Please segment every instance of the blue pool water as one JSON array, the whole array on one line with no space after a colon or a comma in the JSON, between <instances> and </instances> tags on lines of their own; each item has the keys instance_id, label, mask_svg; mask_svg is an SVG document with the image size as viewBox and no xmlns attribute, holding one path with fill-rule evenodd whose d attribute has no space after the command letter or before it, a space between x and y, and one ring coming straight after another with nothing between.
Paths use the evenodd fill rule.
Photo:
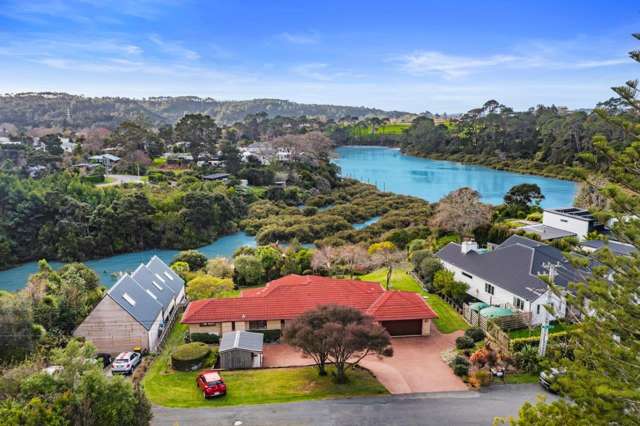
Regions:
<instances>
[{"instance_id":1,"label":"blue pool water","mask_svg":"<svg viewBox=\"0 0 640 426\"><path fill-rule=\"evenodd\" d=\"M431 202L437 201L450 192L461 187L470 187L479 191L484 202L495 204L501 203L504 195L512 186L523 183L534 183L539 185L545 197L541 205L550 208L563 207L572 205L577 188L576 182L496 170L480 166L463 164L454 162L425 159L402 154L398 149L379 147L362 147L348 146L337 148L338 157L334 162L341 167L342 175L373 184L385 191L420 197Z\"/></svg>"},{"instance_id":2,"label":"blue pool water","mask_svg":"<svg viewBox=\"0 0 640 426\"><path fill-rule=\"evenodd\" d=\"M545 207L561 207L571 205L576 191L576 186L574 182L494 170L479 166L458 164L454 162L430 160L403 155L397 149L373 147L342 147L337 150L339 157L336 162L342 168L342 175L374 184L383 190L420 197L432 202L438 200L451 191L466 186L474 188L480 192L485 202L496 204L500 203L505 193L514 185L525 182L538 184L546 197L542 204ZM133 271L140 263L146 263L152 255L156 255L166 262L170 261L179 251L155 249L141 252L131 253L84 262L100 275L102 283L107 286L114 285L119 272ZM238 248L244 245L255 246L255 239L241 231L221 238L211 244L197 249L208 257L229 256ZM20 266L0 272L0 289L15 290L22 288L25 284L29 275L37 271L37 262L30 262ZM353 225L355 229L361 229L377 221L380 217L374 217L362 223ZM61 262L49 262L55 268L61 267ZM323 210L333 207L328 205Z\"/></svg>"}]
</instances>

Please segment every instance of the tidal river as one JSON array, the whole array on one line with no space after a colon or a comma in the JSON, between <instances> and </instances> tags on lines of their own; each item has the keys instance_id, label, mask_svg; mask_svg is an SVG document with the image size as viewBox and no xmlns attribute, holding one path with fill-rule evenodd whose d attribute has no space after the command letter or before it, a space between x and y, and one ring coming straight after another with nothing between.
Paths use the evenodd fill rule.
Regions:
<instances>
[{"instance_id":1,"label":"tidal river","mask_svg":"<svg viewBox=\"0 0 640 426\"><path fill-rule=\"evenodd\" d=\"M464 186L472 187L480 192L485 202L499 204L509 188L520 183L537 183L545 196L542 206L547 207L571 206L577 188L574 182L495 170L480 166L459 164L454 162L430 160L403 155L397 149L372 147L342 147L337 150L338 157L335 161L341 168L343 176L353 178L374 184L382 190L420 197L432 202L437 201L451 191ZM84 262L99 274L103 284L110 286L115 283L118 273L132 271L141 263L146 262L155 254L166 262L170 261L178 251L154 249L145 251L125 254ZM229 256L238 248L244 245L255 246L255 239L241 231L221 238L211 244L197 249L208 257ZM37 271L37 262L30 262L19 266L0 272L0 289L15 290L22 288L25 284L29 275ZM357 230L374 222L379 218L373 218L363 223L353 225ZM61 262L49 262L54 267L59 267Z\"/></svg>"}]
</instances>

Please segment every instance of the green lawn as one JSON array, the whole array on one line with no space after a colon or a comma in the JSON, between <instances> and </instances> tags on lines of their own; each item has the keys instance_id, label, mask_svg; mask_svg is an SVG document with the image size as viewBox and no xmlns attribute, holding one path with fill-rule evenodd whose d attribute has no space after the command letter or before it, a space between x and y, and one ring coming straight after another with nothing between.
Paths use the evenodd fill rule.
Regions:
<instances>
[{"instance_id":1,"label":"green lawn","mask_svg":"<svg viewBox=\"0 0 640 426\"><path fill-rule=\"evenodd\" d=\"M521 384L538 383L538 376L534 374L522 373L516 374L507 374L504 381L508 384ZM495 379L499 381L499 379Z\"/></svg>"},{"instance_id":2,"label":"green lawn","mask_svg":"<svg viewBox=\"0 0 640 426\"><path fill-rule=\"evenodd\" d=\"M524 329L512 330L508 332L509 336L513 339L517 338L536 337L540 336L540 327L536 327L531 329L525 328ZM576 326L568 324L562 323L557 323L555 324L551 324L550 333L552 334L570 330Z\"/></svg>"},{"instance_id":3,"label":"green lawn","mask_svg":"<svg viewBox=\"0 0 640 426\"><path fill-rule=\"evenodd\" d=\"M391 290L407 291L419 293L425 297L428 303L437 314L439 318L433 321L439 331L446 334L459 330L464 330L468 328L468 324L464 320L461 315L442 299L438 295L429 293L423 290L420 285L406 270L400 269L393 270L390 286ZM379 282L384 286L386 283L386 269L380 269L359 278L365 281L374 281Z\"/></svg>"},{"instance_id":4,"label":"green lawn","mask_svg":"<svg viewBox=\"0 0 640 426\"><path fill-rule=\"evenodd\" d=\"M281 403L301 400L387 394L386 390L368 371L360 369L349 370L350 383L341 385L335 384L329 376L319 377L316 369L312 367L234 371L222 372L229 393L224 397L205 401L195 384L196 372L175 372L170 365L170 352L176 345L181 344L187 327L177 322L168 338L164 350L151 365L142 382L146 395L152 403L164 406L181 408L194 407L217 407L248 404Z\"/></svg>"}]
</instances>

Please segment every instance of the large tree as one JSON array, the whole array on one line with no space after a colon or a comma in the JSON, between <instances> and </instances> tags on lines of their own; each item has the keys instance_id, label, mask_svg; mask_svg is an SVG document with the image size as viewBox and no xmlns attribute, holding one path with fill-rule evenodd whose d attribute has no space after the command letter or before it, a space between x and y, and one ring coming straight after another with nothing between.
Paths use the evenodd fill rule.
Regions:
<instances>
[{"instance_id":1,"label":"large tree","mask_svg":"<svg viewBox=\"0 0 640 426\"><path fill-rule=\"evenodd\" d=\"M204 114L186 114L176 124L174 133L176 138L180 141L185 141L189 142L189 151L196 159L199 154L205 151L212 152L220 136L221 131L211 116Z\"/></svg>"},{"instance_id":2,"label":"large tree","mask_svg":"<svg viewBox=\"0 0 640 426\"><path fill-rule=\"evenodd\" d=\"M384 241L383 242L375 243L369 246L368 253L370 256L370 264L379 267L383 267L387 269L385 289L389 290L390 282L394 268L405 260L405 254L397 249L397 247L392 242Z\"/></svg>"},{"instance_id":3,"label":"large tree","mask_svg":"<svg viewBox=\"0 0 640 426\"><path fill-rule=\"evenodd\" d=\"M545 198L541 191L540 187L536 184L524 183L522 184L516 185L511 188L504 197L505 204L519 208L528 208L532 202L537 205Z\"/></svg>"},{"instance_id":4,"label":"large tree","mask_svg":"<svg viewBox=\"0 0 640 426\"><path fill-rule=\"evenodd\" d=\"M533 405L528 403L523 406L517 419L511 422L516 425L638 425L640 416L640 285L640 170L636 162L640 156L640 104L637 81L630 81L625 86L613 88L629 110L624 115L605 110L597 112L604 118L633 135L634 142L622 151L616 148L617 142L598 135L593 142L599 154L582 156L593 166L604 161L608 164L607 171L608 183L599 188L610 201L610 206L618 220L612 231L615 239L631 244L638 250L630 256L616 257L607 250L595 253L595 260L600 263L589 280L577 285L575 294L568 303L582 314L577 334L572 343L574 359L564 359L560 363L567 373L558 380L559 391L566 397L549 404L543 402ZM640 63L640 51L633 51L630 56ZM590 180L591 173L583 173L583 177ZM635 34L636 39L640 39L640 34Z\"/></svg>"},{"instance_id":5,"label":"large tree","mask_svg":"<svg viewBox=\"0 0 640 426\"><path fill-rule=\"evenodd\" d=\"M484 204L480 201L480 194L476 191L468 187L464 187L457 190L453 191L439 201L437 205L436 210L430 222L432 226L440 229L457 233L466 236L471 236L474 230L481 226L490 224L492 212L491 206Z\"/></svg>"},{"instance_id":6,"label":"large tree","mask_svg":"<svg viewBox=\"0 0 640 426\"><path fill-rule=\"evenodd\" d=\"M346 373L349 367L355 366L366 356L371 353L381 356L389 356L393 355L389 333L381 326L374 323L372 318L353 308L336 305L324 305L303 314L286 326L283 332L283 338L286 343L298 348L305 354L315 361L321 375L326 375L325 363L332 362L336 369L335 376L337 383L343 383L347 381Z\"/></svg>"}]
</instances>

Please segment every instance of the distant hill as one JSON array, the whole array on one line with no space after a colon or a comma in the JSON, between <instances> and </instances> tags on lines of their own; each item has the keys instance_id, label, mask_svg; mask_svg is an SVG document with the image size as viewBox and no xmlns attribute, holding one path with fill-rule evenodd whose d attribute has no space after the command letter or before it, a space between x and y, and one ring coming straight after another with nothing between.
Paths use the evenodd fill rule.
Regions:
<instances>
[{"instance_id":1,"label":"distant hill","mask_svg":"<svg viewBox=\"0 0 640 426\"><path fill-rule=\"evenodd\" d=\"M19 128L44 127L68 127L72 128L97 127L115 128L120 122L143 115L154 125L173 124L187 113L205 113L213 117L220 124L230 124L242 120L246 115L265 112L271 117L280 116L296 117L302 115L335 119L350 116L360 117L371 116L398 118L408 113L396 111L385 111L373 108L346 106L310 104L302 104L280 99L257 99L242 101L218 101L214 99L188 96L178 97L158 97L139 99L120 97L87 97L62 93L25 93L0 95L0 123L12 123Z\"/></svg>"}]
</instances>

